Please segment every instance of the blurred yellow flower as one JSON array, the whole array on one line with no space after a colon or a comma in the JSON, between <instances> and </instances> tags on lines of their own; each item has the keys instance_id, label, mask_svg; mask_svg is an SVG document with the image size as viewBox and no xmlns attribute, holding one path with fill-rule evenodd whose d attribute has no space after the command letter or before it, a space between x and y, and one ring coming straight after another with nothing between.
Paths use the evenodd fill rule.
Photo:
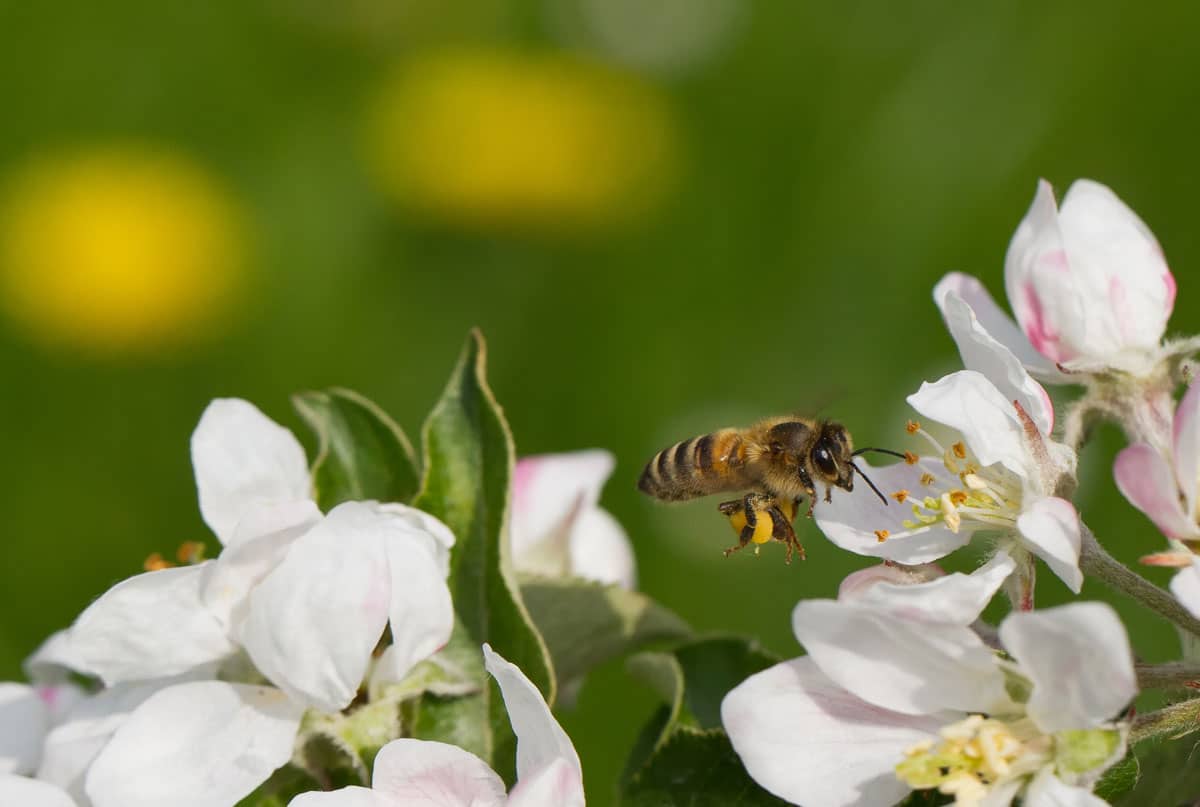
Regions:
<instances>
[{"instance_id":1,"label":"blurred yellow flower","mask_svg":"<svg viewBox=\"0 0 1200 807\"><path fill-rule=\"evenodd\" d=\"M217 331L242 276L244 246L239 211L226 190L203 169L178 154L115 146L32 161L9 182L0 209L0 302L7 314L40 341L91 354L149 354L204 340Z\"/></svg>"},{"instance_id":2,"label":"blurred yellow flower","mask_svg":"<svg viewBox=\"0 0 1200 807\"><path fill-rule=\"evenodd\" d=\"M425 54L402 65L379 91L369 112L367 130L367 164L379 184L402 205L467 226L572 229L617 223L644 215L661 199L677 158L676 132L666 100L655 88L631 75L562 55L478 50L456 50Z\"/></svg>"}]
</instances>

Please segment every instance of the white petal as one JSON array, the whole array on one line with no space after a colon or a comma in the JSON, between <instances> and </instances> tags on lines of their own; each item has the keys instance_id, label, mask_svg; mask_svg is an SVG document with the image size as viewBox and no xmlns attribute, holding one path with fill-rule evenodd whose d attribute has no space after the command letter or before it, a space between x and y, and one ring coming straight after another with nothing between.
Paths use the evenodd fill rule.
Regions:
<instances>
[{"instance_id":1,"label":"white petal","mask_svg":"<svg viewBox=\"0 0 1200 807\"><path fill-rule=\"evenodd\" d=\"M314 527L322 518L316 503L308 500L250 505L234 531L234 538L209 567L208 572L201 585L201 601L228 631L244 618L249 594L253 587L278 565L294 541Z\"/></svg>"},{"instance_id":2,"label":"white petal","mask_svg":"<svg viewBox=\"0 0 1200 807\"><path fill-rule=\"evenodd\" d=\"M516 783L507 802L508 807L585 807L585 796L582 782L569 762L562 758L557 758L541 770Z\"/></svg>"},{"instance_id":3,"label":"white petal","mask_svg":"<svg viewBox=\"0 0 1200 807\"><path fill-rule=\"evenodd\" d=\"M880 582L865 591L854 601L902 619L967 626L974 622L1017 565L1005 552L996 553L985 565L971 574L953 573L924 583L906 584Z\"/></svg>"},{"instance_id":4,"label":"white petal","mask_svg":"<svg viewBox=\"0 0 1200 807\"><path fill-rule=\"evenodd\" d=\"M1010 614L999 627L1000 639L1033 684L1033 690L1027 705L1028 714L1045 733L1071 729L1095 728L1110 722L1126 707L1138 691L1129 642L1125 630L1113 609L1105 603L1083 602L1048 609Z\"/></svg>"},{"instance_id":5,"label":"white petal","mask_svg":"<svg viewBox=\"0 0 1200 807\"><path fill-rule=\"evenodd\" d=\"M927 714L948 709L967 711L992 712L1008 705L1002 674L991 651L972 630L962 626L902 619L856 602L845 603L829 600L804 600L793 611L793 631L822 672L840 686L860 698L881 707L906 714Z\"/></svg>"},{"instance_id":6,"label":"white petal","mask_svg":"<svg viewBox=\"0 0 1200 807\"><path fill-rule=\"evenodd\" d=\"M520 669L493 651L489 645L483 644L485 667L499 685L517 741L517 755L516 766L518 779L527 779L559 757L570 764L578 779L582 782L582 771L578 756L570 739L555 719L540 692Z\"/></svg>"},{"instance_id":7,"label":"white petal","mask_svg":"<svg viewBox=\"0 0 1200 807\"><path fill-rule=\"evenodd\" d=\"M384 537L391 578L389 609L388 613L393 641L390 651L389 667L396 680L401 680L414 665L430 656L448 642L454 625L454 612L450 591L441 568L426 546L403 535L389 532Z\"/></svg>"},{"instance_id":8,"label":"white petal","mask_svg":"<svg viewBox=\"0 0 1200 807\"><path fill-rule=\"evenodd\" d=\"M443 578L447 577L449 573L450 550L455 544L455 536L448 526L435 517L418 509L397 503L368 503L373 505L377 511L394 517L409 534L427 543L430 551L437 561Z\"/></svg>"},{"instance_id":9,"label":"white petal","mask_svg":"<svg viewBox=\"0 0 1200 807\"><path fill-rule=\"evenodd\" d=\"M63 788L74 798L82 803L86 801L84 786L86 773L93 760L131 713L154 693L172 684L172 679L164 679L160 682L120 684L103 690L79 702L59 725L52 729L46 738L42 761L37 772L38 778L51 782Z\"/></svg>"},{"instance_id":10,"label":"white petal","mask_svg":"<svg viewBox=\"0 0 1200 807\"><path fill-rule=\"evenodd\" d=\"M1078 513L1070 502L1056 497L1045 497L1028 504L1017 520L1016 524L1024 545L1045 562L1050 568L1074 593L1078 594L1082 584L1083 576L1078 566L1081 543L1081 537Z\"/></svg>"},{"instance_id":11,"label":"white petal","mask_svg":"<svg viewBox=\"0 0 1200 807\"><path fill-rule=\"evenodd\" d=\"M909 531L903 522L912 519L911 505L903 505L890 498L885 505L866 484L857 484L852 492L834 490L829 503L819 499L815 504L814 519L821 530L836 546L861 555L884 558L906 565L917 565L937 560L968 542L972 531L966 526L956 534L940 524ZM923 496L926 489L919 479L927 472L935 477L933 488L940 489L958 485L957 477L950 477L940 461L922 460L914 466L901 462L886 466L874 467L860 459L856 460L874 483L886 495L905 489L915 496ZM877 530L892 534L881 542Z\"/></svg>"},{"instance_id":12,"label":"white petal","mask_svg":"<svg viewBox=\"0 0 1200 807\"><path fill-rule=\"evenodd\" d=\"M235 649L221 625L200 601L200 588L212 560L198 565L163 569L138 575L119 583L104 594L81 614L69 632L72 650L87 668L109 684L174 675L223 658Z\"/></svg>"},{"instance_id":13,"label":"white petal","mask_svg":"<svg viewBox=\"0 0 1200 807\"><path fill-rule=\"evenodd\" d=\"M1107 807L1108 803L1084 788L1067 785L1054 776L1050 768L1046 767L1038 773L1025 791L1022 807Z\"/></svg>"},{"instance_id":14,"label":"white petal","mask_svg":"<svg viewBox=\"0 0 1200 807\"><path fill-rule=\"evenodd\" d=\"M614 517L602 508L594 507L581 513L572 530L569 540L571 572L576 576L605 583L617 584L627 589L634 589L636 585L636 563L631 545L627 534Z\"/></svg>"},{"instance_id":15,"label":"white petal","mask_svg":"<svg viewBox=\"0 0 1200 807\"><path fill-rule=\"evenodd\" d=\"M1119 489L1129 502L1151 519L1163 534L1172 538L1194 538L1200 536L1200 530L1193 518L1181 506L1176 478L1168 462L1149 444L1137 443L1124 448L1115 459L1113 468L1114 478Z\"/></svg>"},{"instance_id":16,"label":"white petal","mask_svg":"<svg viewBox=\"0 0 1200 807\"><path fill-rule=\"evenodd\" d=\"M1012 402L1006 399L988 379L978 372L966 370L950 374L933 383L925 382L918 391L907 398L910 405L925 417L950 427L961 433L967 445L984 466L1000 463L1023 479L1036 478L1025 442L1024 431Z\"/></svg>"},{"instance_id":17,"label":"white petal","mask_svg":"<svg viewBox=\"0 0 1200 807\"><path fill-rule=\"evenodd\" d=\"M1023 787L1026 779L1022 778L994 785L977 807L1008 807Z\"/></svg>"},{"instance_id":18,"label":"white petal","mask_svg":"<svg viewBox=\"0 0 1200 807\"><path fill-rule=\"evenodd\" d=\"M373 775L373 790L389 798L387 804L411 807L497 807L505 803L505 789L503 781L489 766L476 756L456 746L438 742L404 738L392 741L382 748L375 759Z\"/></svg>"},{"instance_id":19,"label":"white petal","mask_svg":"<svg viewBox=\"0 0 1200 807\"><path fill-rule=\"evenodd\" d=\"M838 601L852 601L861 599L870 589L880 583L890 583L900 586L908 586L929 582L946 574L938 565L933 563L914 566L906 566L894 563L884 562L853 572L845 577L839 585L837 597Z\"/></svg>"},{"instance_id":20,"label":"white petal","mask_svg":"<svg viewBox=\"0 0 1200 807\"><path fill-rule=\"evenodd\" d=\"M16 775L0 774L0 804L9 807L76 807L75 802L68 795L55 785Z\"/></svg>"},{"instance_id":21,"label":"white petal","mask_svg":"<svg viewBox=\"0 0 1200 807\"><path fill-rule=\"evenodd\" d=\"M1177 600L1195 616L1200 617L1200 559L1194 559L1192 565L1181 570L1171 581L1170 588Z\"/></svg>"},{"instance_id":22,"label":"white petal","mask_svg":"<svg viewBox=\"0 0 1200 807\"><path fill-rule=\"evenodd\" d=\"M1172 447L1175 473L1177 482L1185 498L1185 512L1195 514L1197 505L1197 495L1200 490L1200 383L1193 383L1181 400L1174 414Z\"/></svg>"},{"instance_id":23,"label":"white petal","mask_svg":"<svg viewBox=\"0 0 1200 807\"><path fill-rule=\"evenodd\" d=\"M49 726L49 719L45 705L34 688L24 684L9 682L0 682L0 769L0 773L28 774L36 770L41 756L43 741Z\"/></svg>"},{"instance_id":24,"label":"white petal","mask_svg":"<svg viewBox=\"0 0 1200 807\"><path fill-rule=\"evenodd\" d=\"M74 650L70 638L70 629L63 629L55 632L42 643L23 663L23 670L30 681L39 684L61 683L68 680L73 673L91 674L84 665L83 661Z\"/></svg>"},{"instance_id":25,"label":"white petal","mask_svg":"<svg viewBox=\"0 0 1200 807\"><path fill-rule=\"evenodd\" d=\"M841 689L820 672L810 658L801 658L778 664L748 678L725 696L721 708L722 723L735 749L753 780L776 796L807 807L882 807L897 803L909 790L896 776L893 768L904 759L904 751L922 741L936 738L938 729L955 718L942 715L914 717L880 709Z\"/></svg>"},{"instance_id":26,"label":"white petal","mask_svg":"<svg viewBox=\"0 0 1200 807\"><path fill-rule=\"evenodd\" d=\"M292 433L267 417L251 403L240 399L215 399L206 409L191 438L191 450L201 512L206 523L224 544L231 544L235 527L247 508L253 504L274 503L311 499L311 482L303 449Z\"/></svg>"},{"instance_id":27,"label":"white petal","mask_svg":"<svg viewBox=\"0 0 1200 807\"><path fill-rule=\"evenodd\" d=\"M273 688L203 680L169 687L148 698L122 725L92 765L86 780L86 790L95 807L228 807L244 797L290 759L303 707Z\"/></svg>"},{"instance_id":28,"label":"white petal","mask_svg":"<svg viewBox=\"0 0 1200 807\"><path fill-rule=\"evenodd\" d=\"M615 462L612 453L602 450L594 449L570 453L539 455L522 458L516 465L512 486L511 542L514 559L519 567L523 553L556 531L569 530L577 514L597 505L602 486L612 472Z\"/></svg>"},{"instance_id":29,"label":"white petal","mask_svg":"<svg viewBox=\"0 0 1200 807\"><path fill-rule=\"evenodd\" d=\"M288 803L288 807L395 807L395 801L368 788L356 786L349 786L333 791L314 791L297 795ZM430 802L426 804L450 807L444 802ZM404 804L421 805L419 801L408 801Z\"/></svg>"},{"instance_id":30,"label":"white petal","mask_svg":"<svg viewBox=\"0 0 1200 807\"><path fill-rule=\"evenodd\" d=\"M392 594L386 540L390 519L364 503L348 502L334 508L320 524L294 542L285 558L251 593L249 611L241 629L242 644L257 668L292 698L326 712L340 711L354 699L387 620Z\"/></svg>"},{"instance_id":31,"label":"white petal","mask_svg":"<svg viewBox=\"0 0 1200 807\"><path fill-rule=\"evenodd\" d=\"M934 288L934 299L946 317L945 298L948 293L955 293L972 309L979 324L990 336L1013 353L1020 363L1031 373L1045 381L1053 383L1072 383L1071 377L1061 372L1054 363L1036 350L1015 322L996 302L981 282L973 276L956 272L945 275ZM980 369L972 366L967 369Z\"/></svg>"},{"instance_id":32,"label":"white petal","mask_svg":"<svg viewBox=\"0 0 1200 807\"><path fill-rule=\"evenodd\" d=\"M1049 434L1054 423L1054 413L1051 400L1042 386L1031 377L1015 354L990 334L981 324L969 305L955 291L946 291L942 303L942 312L948 327L956 343L966 369L980 372L992 382L1007 401L1018 400L1043 434Z\"/></svg>"}]
</instances>

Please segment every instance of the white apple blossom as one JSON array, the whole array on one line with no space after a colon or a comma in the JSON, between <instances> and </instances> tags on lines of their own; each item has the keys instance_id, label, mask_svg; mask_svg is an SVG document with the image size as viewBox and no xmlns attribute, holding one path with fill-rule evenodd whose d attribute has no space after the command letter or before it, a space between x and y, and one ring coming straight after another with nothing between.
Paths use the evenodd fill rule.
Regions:
<instances>
[{"instance_id":1,"label":"white apple blossom","mask_svg":"<svg viewBox=\"0 0 1200 807\"><path fill-rule=\"evenodd\" d=\"M1127 725L1113 720L1137 692L1131 653L1123 627L1107 604L1079 603L1042 611L1012 613L1000 626L999 637L1015 662L999 656L969 628L1014 563L1001 552L973 575L952 574L912 586L878 582L841 601L801 601L793 615L793 627L809 655L776 665L753 676L731 691L722 703L722 721L750 776L775 795L806 807L883 807L899 802L913 789L936 789L955 798L955 804L1004 807L1020 794L1026 807L1104 804L1089 791L1097 776L1124 754Z\"/></svg>"},{"instance_id":2,"label":"white apple blossom","mask_svg":"<svg viewBox=\"0 0 1200 807\"><path fill-rule=\"evenodd\" d=\"M41 747L49 727L50 720L47 706L34 687L16 682L0 682L0 725L3 729L0 733L0 774L29 774L36 770L41 758Z\"/></svg>"},{"instance_id":3,"label":"white apple blossom","mask_svg":"<svg viewBox=\"0 0 1200 807\"><path fill-rule=\"evenodd\" d=\"M630 590L636 586L636 563L627 534L613 516L597 504L602 487L613 471L614 459L611 453L599 449L524 457L516 464L512 488L511 544L515 566L519 571L555 577L574 576L606 583L616 583Z\"/></svg>"},{"instance_id":4,"label":"white apple blossom","mask_svg":"<svg viewBox=\"0 0 1200 807\"><path fill-rule=\"evenodd\" d=\"M348 787L336 791L304 793L290 801L290 807L495 807L506 804L512 807L584 807L581 765L572 743L552 714L539 691L518 668L498 655L486 643L483 648L486 667L499 685L517 741L517 783L507 796L502 779L480 758L456 746L438 742L404 738L390 742L381 749L374 762L372 788Z\"/></svg>"},{"instance_id":5,"label":"white apple blossom","mask_svg":"<svg viewBox=\"0 0 1200 807\"><path fill-rule=\"evenodd\" d=\"M16 807L77 807L76 802L60 788L49 783L17 775L0 773L0 805Z\"/></svg>"},{"instance_id":6,"label":"white apple blossom","mask_svg":"<svg viewBox=\"0 0 1200 807\"><path fill-rule=\"evenodd\" d=\"M1026 550L1041 558L1076 593L1083 579L1078 567L1081 538L1077 513L1069 501L1054 495L1064 475L1074 474L1075 452L1051 439L1053 412L1043 390L1016 363L1000 374L999 384L972 370L957 371L935 382L925 384L907 400L918 413L954 431L946 446L915 423L909 423L909 432L922 436L934 450L928 457L909 456L910 461L866 470L873 483L895 500L885 505L866 485L815 506L817 524L835 544L851 551L911 565L932 562L966 543L974 532L986 531L1000 535L999 543L1019 558Z\"/></svg>"}]
</instances>

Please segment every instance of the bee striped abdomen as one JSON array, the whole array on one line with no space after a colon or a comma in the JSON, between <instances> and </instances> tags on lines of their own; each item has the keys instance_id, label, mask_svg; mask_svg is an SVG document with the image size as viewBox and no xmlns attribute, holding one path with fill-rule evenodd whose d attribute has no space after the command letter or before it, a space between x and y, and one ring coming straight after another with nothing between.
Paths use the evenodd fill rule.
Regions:
<instances>
[{"instance_id":1,"label":"bee striped abdomen","mask_svg":"<svg viewBox=\"0 0 1200 807\"><path fill-rule=\"evenodd\" d=\"M737 429L726 429L721 431L685 440L659 452L646 466L639 481L639 489L651 496L667 501L679 501L742 487L745 483L745 442Z\"/></svg>"}]
</instances>

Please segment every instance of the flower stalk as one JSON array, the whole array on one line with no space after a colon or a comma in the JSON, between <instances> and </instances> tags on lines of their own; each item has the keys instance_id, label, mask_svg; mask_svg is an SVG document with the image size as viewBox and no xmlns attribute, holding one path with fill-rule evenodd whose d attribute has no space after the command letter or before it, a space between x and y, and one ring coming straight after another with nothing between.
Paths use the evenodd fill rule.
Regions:
<instances>
[{"instance_id":1,"label":"flower stalk","mask_svg":"<svg viewBox=\"0 0 1200 807\"><path fill-rule=\"evenodd\" d=\"M1139 663L1135 665L1139 689L1161 689L1191 686L1200 684L1200 665L1192 662L1178 661L1158 664L1151 664Z\"/></svg>"},{"instance_id":2,"label":"flower stalk","mask_svg":"<svg viewBox=\"0 0 1200 807\"><path fill-rule=\"evenodd\" d=\"M1175 739L1200 729L1200 698L1180 702L1137 717L1132 725L1129 739L1131 744L1158 738Z\"/></svg>"}]
</instances>

